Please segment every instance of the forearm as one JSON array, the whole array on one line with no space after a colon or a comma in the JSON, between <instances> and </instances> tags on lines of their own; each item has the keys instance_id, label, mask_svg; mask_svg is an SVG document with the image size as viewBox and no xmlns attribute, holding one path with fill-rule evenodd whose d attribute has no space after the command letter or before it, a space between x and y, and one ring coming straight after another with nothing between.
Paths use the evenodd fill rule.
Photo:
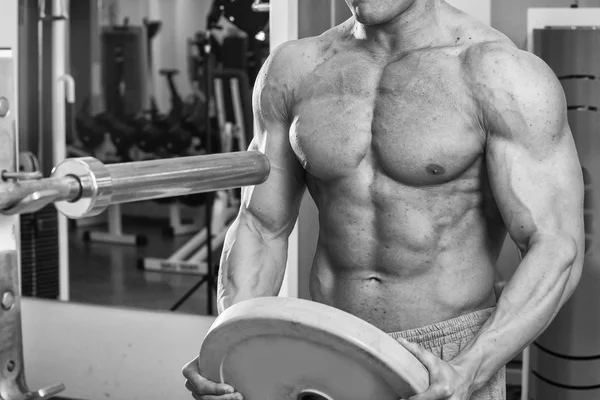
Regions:
<instances>
[{"instance_id":1,"label":"forearm","mask_svg":"<svg viewBox=\"0 0 600 400\"><path fill-rule=\"evenodd\" d=\"M217 297L218 310L219 314L229 307L242 301L258 297L271 296L277 296L282 286L287 258L288 243L287 236L281 236L267 235L252 224L242 218L238 218L227 233L222 254L218 280Z\"/></svg>"},{"instance_id":2,"label":"forearm","mask_svg":"<svg viewBox=\"0 0 600 400\"><path fill-rule=\"evenodd\" d=\"M571 295L578 281L581 261L572 254L572 247L559 240L541 240L530 248L513 277L503 290L495 311L480 331L453 362L470 370L474 375L474 390L483 386L505 365L540 335L555 317L558 311Z\"/></svg>"}]
</instances>

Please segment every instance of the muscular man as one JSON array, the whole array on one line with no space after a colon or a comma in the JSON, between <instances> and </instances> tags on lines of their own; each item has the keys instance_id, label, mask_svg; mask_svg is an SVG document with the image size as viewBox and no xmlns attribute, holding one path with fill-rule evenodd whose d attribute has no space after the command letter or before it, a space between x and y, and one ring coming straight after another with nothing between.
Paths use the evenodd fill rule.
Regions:
<instances>
[{"instance_id":1,"label":"muscular man","mask_svg":"<svg viewBox=\"0 0 600 400\"><path fill-rule=\"evenodd\" d=\"M256 136L250 148L267 154L273 169L266 183L244 190L240 214L227 236L221 265L218 301L220 312L240 301L260 296L276 296L281 288L286 263L288 239L297 218L303 193L307 187L319 210L320 233L309 284L313 300L350 312L395 337L429 368L431 387L410 400L505 399L504 365L531 343L547 326L573 292L580 278L584 251L582 173L567 120L564 93L553 72L534 55L518 50L505 36L439 0L346 0L354 17L318 37L289 42L277 48L263 67L254 92ZM494 268L507 232L522 252L522 261L497 302L494 293ZM230 386L204 380L195 360L185 367L186 386L197 399L242 399Z\"/></svg>"}]
</instances>

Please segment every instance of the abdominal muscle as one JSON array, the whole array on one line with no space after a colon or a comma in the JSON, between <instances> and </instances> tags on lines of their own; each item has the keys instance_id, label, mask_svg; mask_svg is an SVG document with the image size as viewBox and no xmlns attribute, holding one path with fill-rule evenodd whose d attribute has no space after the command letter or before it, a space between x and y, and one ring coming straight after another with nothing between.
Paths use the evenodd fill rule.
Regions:
<instances>
[{"instance_id":1,"label":"abdominal muscle","mask_svg":"<svg viewBox=\"0 0 600 400\"><path fill-rule=\"evenodd\" d=\"M350 313L389 333L430 325L495 305L494 284L494 251L486 241L485 223L474 209L441 227L433 220L423 222L423 211L417 212L419 224L410 225L411 218L396 216L392 218L376 218L383 211L355 210L351 212L338 202L337 207L320 209L320 235L310 277L310 288L312 300L329 305Z\"/></svg>"}]
</instances>

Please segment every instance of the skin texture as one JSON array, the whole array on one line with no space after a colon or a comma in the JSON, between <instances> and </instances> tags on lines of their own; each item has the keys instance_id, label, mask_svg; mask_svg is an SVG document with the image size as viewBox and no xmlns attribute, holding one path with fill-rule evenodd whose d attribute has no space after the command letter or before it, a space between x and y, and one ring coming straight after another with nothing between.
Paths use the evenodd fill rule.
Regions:
<instances>
[{"instance_id":1,"label":"skin texture","mask_svg":"<svg viewBox=\"0 0 600 400\"><path fill-rule=\"evenodd\" d=\"M264 185L244 189L241 211L226 239L219 279L219 312L240 301L259 296L276 296L281 288L286 263L288 238L294 226L303 194L307 189L319 208L320 233L310 281L312 299L349 312L387 332L394 332L432 324L495 305L497 310L464 351L448 364L415 345L404 343L430 370L431 388L412 400L465 400L545 329L578 284L583 260L583 187L581 170L567 120L564 93L554 74L541 60L516 48L506 37L439 0L346 0L354 15L350 20L320 36L286 43L274 51L262 70L254 91L255 138L250 147L269 156L273 171ZM507 233L522 251L523 261L496 304L493 269ZM193 359L183 370L195 399L241 399L229 386L206 382ZM234 394L217 397L200 396L224 393L226 388Z\"/></svg>"}]
</instances>

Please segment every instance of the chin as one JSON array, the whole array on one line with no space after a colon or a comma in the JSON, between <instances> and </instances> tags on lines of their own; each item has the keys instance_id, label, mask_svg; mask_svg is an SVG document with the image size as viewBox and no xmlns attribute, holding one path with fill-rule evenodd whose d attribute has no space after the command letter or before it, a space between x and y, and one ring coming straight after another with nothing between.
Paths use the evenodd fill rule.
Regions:
<instances>
[{"instance_id":1,"label":"chin","mask_svg":"<svg viewBox=\"0 0 600 400\"><path fill-rule=\"evenodd\" d=\"M363 25L368 26L373 26L380 25L384 23L380 18L378 18L368 15L361 14L357 13L355 16L356 21Z\"/></svg>"},{"instance_id":2,"label":"chin","mask_svg":"<svg viewBox=\"0 0 600 400\"><path fill-rule=\"evenodd\" d=\"M364 25L380 25L385 23L392 19L389 14L383 13L373 12L369 12L369 10L361 10L360 8L356 8L354 13L356 21Z\"/></svg>"},{"instance_id":3,"label":"chin","mask_svg":"<svg viewBox=\"0 0 600 400\"><path fill-rule=\"evenodd\" d=\"M348 3L357 21L364 25L379 25L387 23L406 10L415 0L381 0L377 1L369 0L352 0Z\"/></svg>"}]
</instances>

